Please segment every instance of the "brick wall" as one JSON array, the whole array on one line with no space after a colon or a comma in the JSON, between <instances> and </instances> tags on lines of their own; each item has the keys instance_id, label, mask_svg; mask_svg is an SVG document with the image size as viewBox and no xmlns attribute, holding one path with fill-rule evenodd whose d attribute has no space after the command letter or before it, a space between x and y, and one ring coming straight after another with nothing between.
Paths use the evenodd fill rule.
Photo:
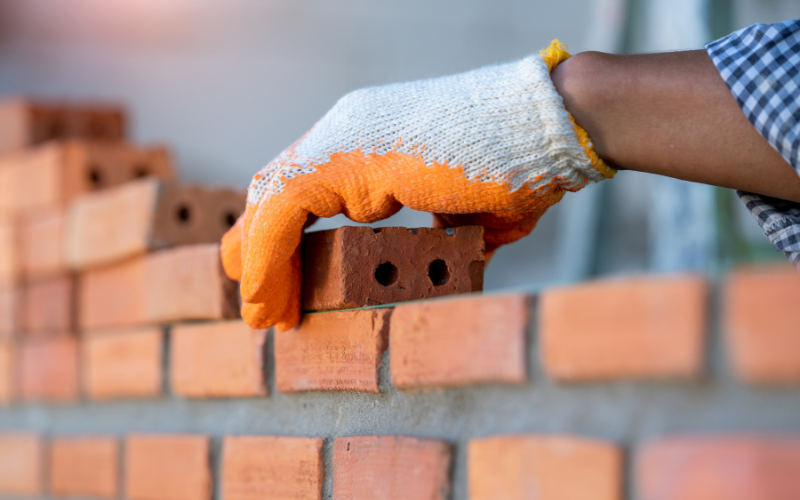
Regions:
<instances>
[{"instance_id":1,"label":"brick wall","mask_svg":"<svg viewBox=\"0 0 800 500\"><path fill-rule=\"evenodd\" d=\"M208 190L180 186L172 173L162 179L137 179L69 193L44 206L8 205L0 230L0 464L0 496L126 498L134 500L255 499L641 499L645 500L800 499L800 331L791 305L800 293L800 276L788 267L739 269L715 279L694 275L632 276L543 289L534 293L470 294L358 309L307 314L297 329L285 332L251 330L238 319L236 288L221 272L216 241L235 208L230 201L209 203ZM0 188L14 190L26 177L3 174L41 147L58 151L58 141L0 154ZM180 219L215 214L204 230L182 227ZM131 170L122 153L102 170L113 180L116 168ZM58 165L49 167L66 179L73 171Z\"/></svg>"}]
</instances>

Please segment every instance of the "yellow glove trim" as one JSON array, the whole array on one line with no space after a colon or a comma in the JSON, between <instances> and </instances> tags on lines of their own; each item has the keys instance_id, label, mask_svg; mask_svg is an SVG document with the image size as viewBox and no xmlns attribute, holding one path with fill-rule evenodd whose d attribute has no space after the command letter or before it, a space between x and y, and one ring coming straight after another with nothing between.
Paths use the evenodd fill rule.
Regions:
<instances>
[{"instance_id":1,"label":"yellow glove trim","mask_svg":"<svg viewBox=\"0 0 800 500\"><path fill-rule=\"evenodd\" d=\"M577 124L570 113L569 117L574 127L578 140L587 156L590 160L593 168L606 178L613 178L617 170L611 167L600 158L594 149L593 144L587 132ZM556 39L551 42L549 47L541 51L540 55L546 64L551 72L557 65L566 60L572 56L567 52L568 47Z\"/></svg>"}]
</instances>

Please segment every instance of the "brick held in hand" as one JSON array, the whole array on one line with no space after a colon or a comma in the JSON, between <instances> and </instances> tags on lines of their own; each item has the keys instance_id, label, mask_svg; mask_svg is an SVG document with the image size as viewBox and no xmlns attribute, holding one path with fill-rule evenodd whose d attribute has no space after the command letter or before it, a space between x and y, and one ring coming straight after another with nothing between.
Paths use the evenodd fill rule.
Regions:
<instances>
[{"instance_id":1,"label":"brick held in hand","mask_svg":"<svg viewBox=\"0 0 800 500\"><path fill-rule=\"evenodd\" d=\"M29 150L6 154L0 158L0 212L18 213L45 207L62 206L81 194L121 184L143 177L152 176L168 182L172 181L175 176L168 149L160 146L143 147L122 143L105 143L71 140L48 143Z\"/></svg>"},{"instance_id":2,"label":"brick held in hand","mask_svg":"<svg viewBox=\"0 0 800 500\"><path fill-rule=\"evenodd\" d=\"M384 304L463 293L481 291L483 287L484 255L483 227L471 226L447 229L422 228L410 229L398 227L378 228L345 226L334 230L305 233L303 241L303 309L309 311L326 311Z\"/></svg>"},{"instance_id":3,"label":"brick held in hand","mask_svg":"<svg viewBox=\"0 0 800 500\"><path fill-rule=\"evenodd\" d=\"M73 275L63 275L58 277L28 282L22 287L22 321L23 329L28 336L58 333L69 333L75 330L75 299L76 293Z\"/></svg>"},{"instance_id":4,"label":"brick held in hand","mask_svg":"<svg viewBox=\"0 0 800 500\"><path fill-rule=\"evenodd\" d=\"M37 496L43 493L42 477L44 472L44 445L43 440L39 435L29 432L21 432L5 431L0 433L0 495L15 496Z\"/></svg>"},{"instance_id":5,"label":"brick held in hand","mask_svg":"<svg viewBox=\"0 0 800 500\"><path fill-rule=\"evenodd\" d=\"M35 100L20 98L9 98L0 101L0 152L11 151L24 148L50 140L69 138L80 138L101 141L118 141L124 138L126 125L124 111L121 106L102 103L72 103Z\"/></svg>"},{"instance_id":6,"label":"brick held in hand","mask_svg":"<svg viewBox=\"0 0 800 500\"><path fill-rule=\"evenodd\" d=\"M210 500L212 493L212 481L210 467L210 439L203 435L174 435L132 434L126 438L124 448L124 468L125 484L123 497L130 500Z\"/></svg>"},{"instance_id":7,"label":"brick held in hand","mask_svg":"<svg viewBox=\"0 0 800 500\"><path fill-rule=\"evenodd\" d=\"M68 210L68 223L66 251L68 263L72 269L85 269L118 261L154 249L183 245L218 242L244 209L246 193L227 189L208 189L190 186L186 187L164 185L154 178L148 178L99 192L87 194L76 198Z\"/></svg>"},{"instance_id":8,"label":"brick held in hand","mask_svg":"<svg viewBox=\"0 0 800 500\"><path fill-rule=\"evenodd\" d=\"M21 260L20 264L22 273L25 279L37 279L53 277L65 273L67 268L64 257L65 250L64 246L66 223L66 217L65 208L58 206L52 206L24 213L18 218L19 226L18 226Z\"/></svg>"},{"instance_id":9,"label":"brick held in hand","mask_svg":"<svg viewBox=\"0 0 800 500\"><path fill-rule=\"evenodd\" d=\"M225 276L221 264L218 244L201 244L180 247L151 253L116 264L84 272L79 276L78 323L80 328L87 329L148 324L189 320L219 320L239 317L238 291L235 283Z\"/></svg>"},{"instance_id":10,"label":"brick held in hand","mask_svg":"<svg viewBox=\"0 0 800 500\"><path fill-rule=\"evenodd\" d=\"M70 335L63 334L54 337L27 339L17 343L17 361L19 392L19 397L24 401L59 402L72 402L77 400L79 395L78 367L78 348L77 339Z\"/></svg>"},{"instance_id":11,"label":"brick held in hand","mask_svg":"<svg viewBox=\"0 0 800 500\"><path fill-rule=\"evenodd\" d=\"M113 499L117 497L118 485L118 458L119 444L115 437L108 436L82 436L78 437L58 437L51 439L48 448L49 492L56 497L80 496L80 497Z\"/></svg>"}]
</instances>

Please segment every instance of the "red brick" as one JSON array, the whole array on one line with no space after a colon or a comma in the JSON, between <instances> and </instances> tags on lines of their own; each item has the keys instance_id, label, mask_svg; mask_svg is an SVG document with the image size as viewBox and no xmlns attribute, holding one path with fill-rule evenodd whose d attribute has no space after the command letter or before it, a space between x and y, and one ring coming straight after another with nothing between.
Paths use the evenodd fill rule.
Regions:
<instances>
[{"instance_id":1,"label":"red brick","mask_svg":"<svg viewBox=\"0 0 800 500\"><path fill-rule=\"evenodd\" d=\"M53 333L68 333L74 331L75 325L75 287L73 277L69 275L27 283L23 288L23 313L22 318L23 330L32 334Z\"/></svg>"},{"instance_id":2,"label":"red brick","mask_svg":"<svg viewBox=\"0 0 800 500\"><path fill-rule=\"evenodd\" d=\"M526 357L525 340L528 323L527 297L523 296L472 296L446 300L414 303L397 306L391 317L390 342L392 384L401 389L436 386L454 386L487 382L520 383L526 381Z\"/></svg>"},{"instance_id":3,"label":"red brick","mask_svg":"<svg viewBox=\"0 0 800 500\"><path fill-rule=\"evenodd\" d=\"M277 389L282 392L293 392L317 390L378 392L378 371L387 343L390 310L386 309L351 311L306 315L297 328L284 332L275 331L275 372Z\"/></svg>"},{"instance_id":4,"label":"red brick","mask_svg":"<svg viewBox=\"0 0 800 500\"><path fill-rule=\"evenodd\" d=\"M25 340L18 345L18 370L19 396L26 401L67 402L78 400L78 348L77 341L74 337L67 335L61 335L54 337Z\"/></svg>"},{"instance_id":5,"label":"red brick","mask_svg":"<svg viewBox=\"0 0 800 500\"><path fill-rule=\"evenodd\" d=\"M114 262L158 248L201 243L216 243L244 209L245 193L223 189L213 190L196 187L163 186L157 178L149 178L93 193L89 193L76 198L69 208L66 251L69 264L73 269L85 269Z\"/></svg>"},{"instance_id":6,"label":"red brick","mask_svg":"<svg viewBox=\"0 0 800 500\"><path fill-rule=\"evenodd\" d=\"M303 309L311 311L337 310L479 291L483 289L484 250L483 227L471 226L450 229L426 228L408 229L399 227L377 228L345 226L335 230L306 233L303 244Z\"/></svg>"},{"instance_id":7,"label":"red brick","mask_svg":"<svg viewBox=\"0 0 800 500\"><path fill-rule=\"evenodd\" d=\"M239 317L237 285L225 276L221 265L218 244L202 244L161 251L134 258L119 264L81 273L79 284L79 327L87 329L189 320L216 320Z\"/></svg>"},{"instance_id":8,"label":"red brick","mask_svg":"<svg viewBox=\"0 0 800 500\"><path fill-rule=\"evenodd\" d=\"M123 143L105 143L71 140L53 142L24 151L6 155L0 158L0 194L5 195L0 201L0 213L18 213L58 206L63 206L77 196L84 193L121 184L144 175L151 175L170 182L174 176L168 152L164 147L137 147Z\"/></svg>"},{"instance_id":9,"label":"red brick","mask_svg":"<svg viewBox=\"0 0 800 500\"><path fill-rule=\"evenodd\" d=\"M267 334L267 330L253 330L240 320L212 323L177 325L172 328L170 335L170 377L172 392L177 395L188 397L241 397L262 396L268 394L264 378L264 345Z\"/></svg>"},{"instance_id":10,"label":"red brick","mask_svg":"<svg viewBox=\"0 0 800 500\"><path fill-rule=\"evenodd\" d=\"M125 118L123 109L118 106L97 103L79 104L71 104L37 101L21 98L9 98L0 102L0 152L11 151L21 149L50 140L71 137L79 137L95 140L109 140L114 141L122 139L125 134Z\"/></svg>"},{"instance_id":11,"label":"red brick","mask_svg":"<svg viewBox=\"0 0 800 500\"><path fill-rule=\"evenodd\" d=\"M118 441L112 437L60 437L51 440L49 448L49 461L50 493L54 496L79 496L97 498L116 498L118 490Z\"/></svg>"},{"instance_id":12,"label":"red brick","mask_svg":"<svg viewBox=\"0 0 800 500\"><path fill-rule=\"evenodd\" d=\"M758 383L783 383L800 381L800 331L795 312L796 299L800 296L800 275L790 267L785 268L738 270L725 282L724 317L724 329L728 350L734 370L742 380Z\"/></svg>"},{"instance_id":13,"label":"red brick","mask_svg":"<svg viewBox=\"0 0 800 500\"><path fill-rule=\"evenodd\" d=\"M9 406L13 400L15 394L16 372L16 362L15 349L13 343L8 340L0 340L0 405Z\"/></svg>"},{"instance_id":14,"label":"red brick","mask_svg":"<svg viewBox=\"0 0 800 500\"><path fill-rule=\"evenodd\" d=\"M379 498L385 500L447 499L450 491L449 471L451 454L449 445L445 441L399 436L356 436L337 438L334 443L333 462L333 500L369 500Z\"/></svg>"},{"instance_id":15,"label":"red brick","mask_svg":"<svg viewBox=\"0 0 800 500\"><path fill-rule=\"evenodd\" d=\"M67 269L64 259L65 215L64 209L60 207L50 207L24 214L20 219L19 234L21 253L21 269L26 279L40 279L63 275Z\"/></svg>"},{"instance_id":16,"label":"red brick","mask_svg":"<svg viewBox=\"0 0 800 500\"><path fill-rule=\"evenodd\" d=\"M785 500L800 498L800 436L788 436L722 435L713 437L689 436L676 436L659 439L647 444L638 456L636 468L639 498L645 500Z\"/></svg>"},{"instance_id":17,"label":"red brick","mask_svg":"<svg viewBox=\"0 0 800 500\"><path fill-rule=\"evenodd\" d=\"M130 500L210 500L212 491L212 482L209 462L210 458L210 441L208 437L199 435L150 435L138 434L128 436L125 443L124 461L125 473L124 497Z\"/></svg>"},{"instance_id":18,"label":"red brick","mask_svg":"<svg viewBox=\"0 0 800 500\"><path fill-rule=\"evenodd\" d=\"M20 306L20 295L17 288L13 287L6 288L0 287L0 339L7 339L15 337L21 330Z\"/></svg>"},{"instance_id":19,"label":"red brick","mask_svg":"<svg viewBox=\"0 0 800 500\"><path fill-rule=\"evenodd\" d=\"M21 277L21 270L19 250L19 236L18 229L11 216L4 216L0 215L0 287L7 289L16 285Z\"/></svg>"},{"instance_id":20,"label":"red brick","mask_svg":"<svg viewBox=\"0 0 800 500\"><path fill-rule=\"evenodd\" d=\"M595 439L558 435L507 435L480 439L470 441L468 451L468 469L469 495L471 500L522 500L532 498L543 500L558 499L583 500L622 500L623 467L621 450L613 444Z\"/></svg>"},{"instance_id":21,"label":"red brick","mask_svg":"<svg viewBox=\"0 0 800 500\"><path fill-rule=\"evenodd\" d=\"M0 436L0 494L10 496L14 495L23 496L37 496L42 494L43 452L43 443L37 434L25 432L2 432Z\"/></svg>"},{"instance_id":22,"label":"red brick","mask_svg":"<svg viewBox=\"0 0 800 500\"><path fill-rule=\"evenodd\" d=\"M545 290L540 299L540 340L543 364L549 376L560 381L585 381L636 378L641 379L698 377L703 369L703 353L705 336L708 287L704 279L694 276L681 275L626 278L600 281Z\"/></svg>"},{"instance_id":23,"label":"red brick","mask_svg":"<svg viewBox=\"0 0 800 500\"><path fill-rule=\"evenodd\" d=\"M324 477L324 467L322 457L323 438L257 436L242 436L224 438L222 461L222 497L227 500L321 500Z\"/></svg>"},{"instance_id":24,"label":"red brick","mask_svg":"<svg viewBox=\"0 0 800 500\"><path fill-rule=\"evenodd\" d=\"M90 399L103 400L118 398L130 398L157 397L161 395L163 382L163 333L160 327L136 327L114 330L85 332L81 342L82 386L84 394Z\"/></svg>"}]
</instances>

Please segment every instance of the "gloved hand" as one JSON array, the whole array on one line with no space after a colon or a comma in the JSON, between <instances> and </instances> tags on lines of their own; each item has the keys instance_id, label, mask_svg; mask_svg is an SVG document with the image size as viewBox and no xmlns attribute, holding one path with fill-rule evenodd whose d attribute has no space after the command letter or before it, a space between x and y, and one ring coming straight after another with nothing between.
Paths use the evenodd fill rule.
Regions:
<instances>
[{"instance_id":1,"label":"gloved hand","mask_svg":"<svg viewBox=\"0 0 800 500\"><path fill-rule=\"evenodd\" d=\"M559 201L566 191L574 191L615 174L596 154L585 132L574 124L550 78L549 71L570 56L557 41L538 56L447 77L358 90L345 96L304 136L255 175L250 185L246 212L223 239L222 254L226 274L241 282L242 316L250 327L288 329L299 323L302 279L299 246L308 216L330 217L342 213L356 222L372 222L387 218L404 206L437 214L438 225L452 226L472 224L484 225L487 252L527 235L547 208Z\"/></svg>"}]
</instances>

